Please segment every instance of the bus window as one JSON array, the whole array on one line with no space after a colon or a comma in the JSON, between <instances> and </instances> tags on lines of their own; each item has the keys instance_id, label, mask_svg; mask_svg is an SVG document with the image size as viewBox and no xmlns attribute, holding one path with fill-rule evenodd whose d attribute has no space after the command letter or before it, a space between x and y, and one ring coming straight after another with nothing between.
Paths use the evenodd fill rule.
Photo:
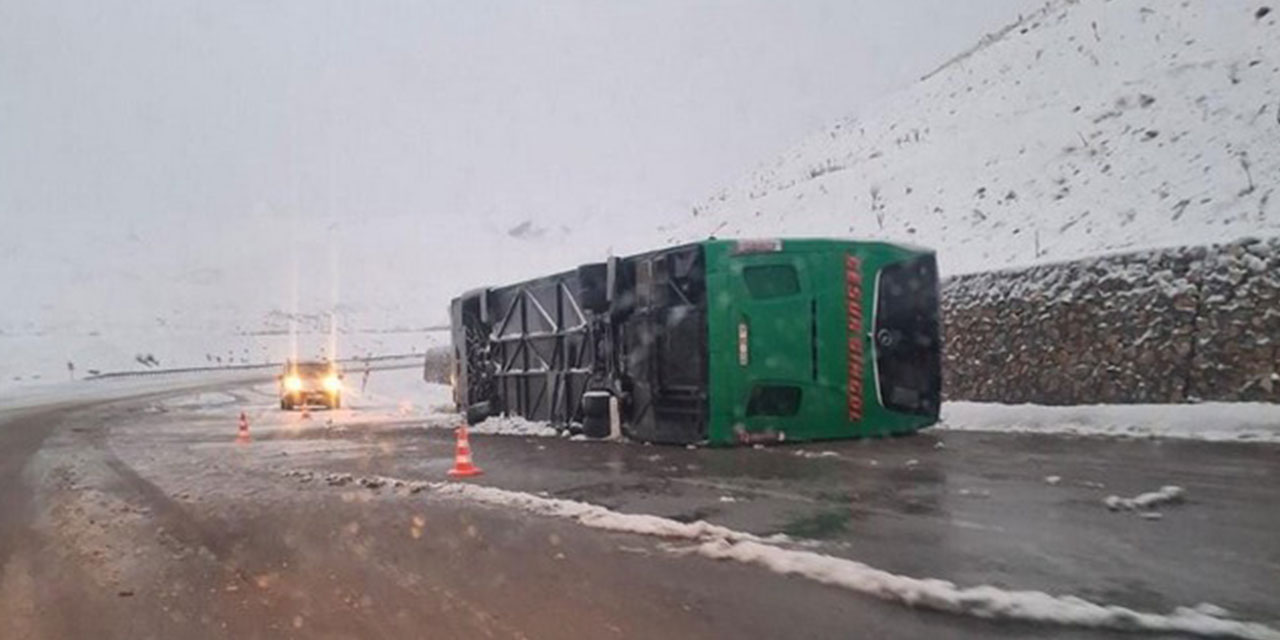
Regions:
<instances>
[{"instance_id":1,"label":"bus window","mask_svg":"<svg viewBox=\"0 0 1280 640\"><path fill-rule=\"evenodd\" d=\"M757 385L752 388L748 402L747 415L752 416L790 417L795 415L799 412L802 394L801 388L797 386L781 385Z\"/></svg>"},{"instance_id":2,"label":"bus window","mask_svg":"<svg viewBox=\"0 0 1280 640\"><path fill-rule=\"evenodd\" d=\"M766 299L793 295L800 292L800 286L798 274L793 266L784 264L762 265L747 266L743 268L743 277L749 293L754 299Z\"/></svg>"}]
</instances>

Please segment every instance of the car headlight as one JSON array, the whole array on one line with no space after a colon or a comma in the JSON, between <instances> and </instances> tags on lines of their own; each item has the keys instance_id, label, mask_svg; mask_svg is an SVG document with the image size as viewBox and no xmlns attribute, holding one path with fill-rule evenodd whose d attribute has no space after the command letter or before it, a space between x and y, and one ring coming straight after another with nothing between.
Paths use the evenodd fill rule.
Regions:
<instances>
[{"instance_id":1,"label":"car headlight","mask_svg":"<svg viewBox=\"0 0 1280 640\"><path fill-rule=\"evenodd\" d=\"M303 385L301 378L295 375L292 375L285 378L285 386L290 391L302 391Z\"/></svg>"},{"instance_id":2,"label":"car headlight","mask_svg":"<svg viewBox=\"0 0 1280 640\"><path fill-rule=\"evenodd\" d=\"M338 377L332 375L325 378L323 382L324 387L327 391L334 392L341 390L341 383Z\"/></svg>"}]
</instances>

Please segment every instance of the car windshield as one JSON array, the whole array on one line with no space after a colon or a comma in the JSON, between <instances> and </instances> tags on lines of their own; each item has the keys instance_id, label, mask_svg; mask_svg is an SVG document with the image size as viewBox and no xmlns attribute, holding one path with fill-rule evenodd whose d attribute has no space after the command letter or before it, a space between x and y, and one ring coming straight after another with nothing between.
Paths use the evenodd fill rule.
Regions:
<instances>
[{"instance_id":1,"label":"car windshield","mask_svg":"<svg viewBox=\"0 0 1280 640\"><path fill-rule=\"evenodd\" d=\"M297 639L1214 638L1280 640L1280 0L0 0L0 639Z\"/></svg>"}]
</instances>

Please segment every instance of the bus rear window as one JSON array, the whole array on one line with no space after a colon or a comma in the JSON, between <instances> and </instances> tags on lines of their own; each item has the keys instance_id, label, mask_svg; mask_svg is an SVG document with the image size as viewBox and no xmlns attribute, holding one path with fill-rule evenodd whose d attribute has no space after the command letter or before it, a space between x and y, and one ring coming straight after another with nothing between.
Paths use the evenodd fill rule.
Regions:
<instances>
[{"instance_id":1,"label":"bus rear window","mask_svg":"<svg viewBox=\"0 0 1280 640\"><path fill-rule=\"evenodd\" d=\"M756 299L765 299L793 295L800 292L800 287L798 275L794 267L790 265L780 264L778 265L764 265L748 266L743 269L743 277L747 288L751 296Z\"/></svg>"}]
</instances>

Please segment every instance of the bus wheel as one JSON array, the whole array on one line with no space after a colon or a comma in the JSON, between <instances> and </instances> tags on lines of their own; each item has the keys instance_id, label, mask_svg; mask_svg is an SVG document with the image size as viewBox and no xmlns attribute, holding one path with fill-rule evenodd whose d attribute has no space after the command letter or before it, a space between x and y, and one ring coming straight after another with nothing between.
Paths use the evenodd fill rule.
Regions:
<instances>
[{"instance_id":1,"label":"bus wheel","mask_svg":"<svg viewBox=\"0 0 1280 640\"><path fill-rule=\"evenodd\" d=\"M604 438L610 436L610 401L613 395L608 391L600 390L586 392L582 398L583 432L587 437L596 438Z\"/></svg>"}]
</instances>

